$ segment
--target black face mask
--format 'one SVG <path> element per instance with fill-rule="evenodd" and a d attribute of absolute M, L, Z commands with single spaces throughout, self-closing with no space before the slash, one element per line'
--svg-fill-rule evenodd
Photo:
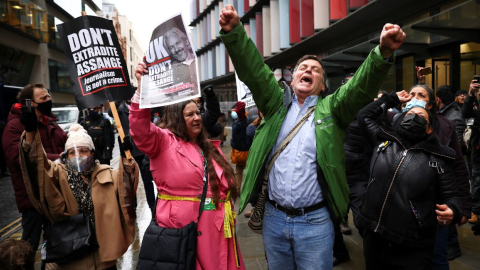
<path fill-rule="evenodd" d="M 402 128 L 407 130 L 413 133 L 424 134 L 426 130 L 427 122 L 425 119 L 416 114 L 411 114 L 405 116 L 401 123 Z"/>
<path fill-rule="evenodd" d="M 395 130 L 403 139 L 413 144 L 414 144 L 427 139 L 429 137 L 426 133 L 427 121 L 423 118 L 414 113 L 410 115 L 406 115 L 403 119 L 400 125 Z"/>
<path fill-rule="evenodd" d="M 47 101 L 42 103 L 37 103 L 37 105 L 36 109 L 40 112 L 45 116 L 50 116 L 52 107 L 52 100 Z"/>

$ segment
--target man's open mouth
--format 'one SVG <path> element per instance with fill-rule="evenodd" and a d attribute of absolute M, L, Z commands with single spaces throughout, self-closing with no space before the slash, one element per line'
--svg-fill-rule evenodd
<path fill-rule="evenodd" d="M 306 83 L 311 84 L 312 82 L 312 78 L 308 76 L 302 76 L 300 82 L 302 83 Z"/>

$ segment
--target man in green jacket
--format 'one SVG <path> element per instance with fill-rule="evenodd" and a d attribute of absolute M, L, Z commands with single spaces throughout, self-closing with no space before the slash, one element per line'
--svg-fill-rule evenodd
<path fill-rule="evenodd" d="M 380 45 L 372 51 L 353 78 L 334 93 L 324 98 L 320 95 L 325 89 L 325 72 L 318 58 L 313 55 L 304 56 L 298 61 L 293 74 L 292 91 L 290 87 L 280 88 L 270 68 L 265 64 L 255 45 L 248 37 L 239 20 L 238 15 L 231 5 L 226 5 L 220 16 L 221 38 L 227 49 L 239 78 L 249 87 L 258 108 L 264 115 L 264 119 L 258 128 L 248 157 L 241 197 L 240 210 L 241 212 L 262 183 L 268 162 L 283 140 L 311 106 L 315 107 L 314 112 L 275 161 L 273 167 L 268 176 L 268 192 L 263 223 L 263 238 L 269 269 L 331 269 L 333 256 L 332 250 L 334 238 L 332 219 L 344 217 L 347 211 L 349 192 L 345 174 L 343 145 L 346 129 L 363 105 L 372 100 L 377 94 L 382 82 L 394 60 L 394 52 L 404 41 L 405 35 L 398 25 L 385 24 L 380 39 Z"/>

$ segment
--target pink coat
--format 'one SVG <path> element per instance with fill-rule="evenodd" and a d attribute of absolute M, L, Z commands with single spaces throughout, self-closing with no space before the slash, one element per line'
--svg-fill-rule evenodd
<path fill-rule="evenodd" d="M 153 178 L 160 194 L 190 197 L 197 197 L 202 194 L 204 172 L 203 167 L 203 157 L 196 149 L 193 144 L 180 139 L 168 130 L 159 128 L 150 122 L 150 109 L 139 109 L 139 105 L 132 102 L 129 119 L 130 123 L 130 134 L 139 150 L 149 156 L 151 161 L 150 166 Z M 197 228 L 202 234 L 198 237 L 197 248 L 197 264 L 196 269 L 244 269 L 240 251 L 238 252 L 241 268 L 236 267 L 233 238 L 224 238 L 223 224 L 224 220 L 224 203 L 219 203 L 219 209 L 203 211 Z M 199 202 L 158 200 L 156 211 L 156 221 L 161 226 L 171 228 L 180 228 L 197 219 L 199 207 Z M 227 181 L 220 166 L 213 161 L 215 170 L 220 181 L 219 186 L 221 199 L 225 199 L 228 191 Z M 221 153 L 219 146 L 220 141 L 212 141 L 212 145 Z M 210 187 L 207 192 L 207 198 L 212 198 Z"/>

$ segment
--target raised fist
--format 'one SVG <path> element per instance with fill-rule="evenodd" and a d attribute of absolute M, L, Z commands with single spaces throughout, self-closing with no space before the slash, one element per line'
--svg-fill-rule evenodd
<path fill-rule="evenodd" d="M 220 16 L 219 23 L 224 32 L 229 32 L 232 30 L 239 24 L 240 20 L 238 14 L 235 10 L 232 5 L 228 4 L 222 10 Z"/>
<path fill-rule="evenodd" d="M 394 51 L 398 49 L 403 43 L 406 37 L 406 35 L 400 27 L 399 25 L 387 23 L 383 28 L 380 38 L 380 50 L 383 58 L 389 58 L 393 55 Z"/>

